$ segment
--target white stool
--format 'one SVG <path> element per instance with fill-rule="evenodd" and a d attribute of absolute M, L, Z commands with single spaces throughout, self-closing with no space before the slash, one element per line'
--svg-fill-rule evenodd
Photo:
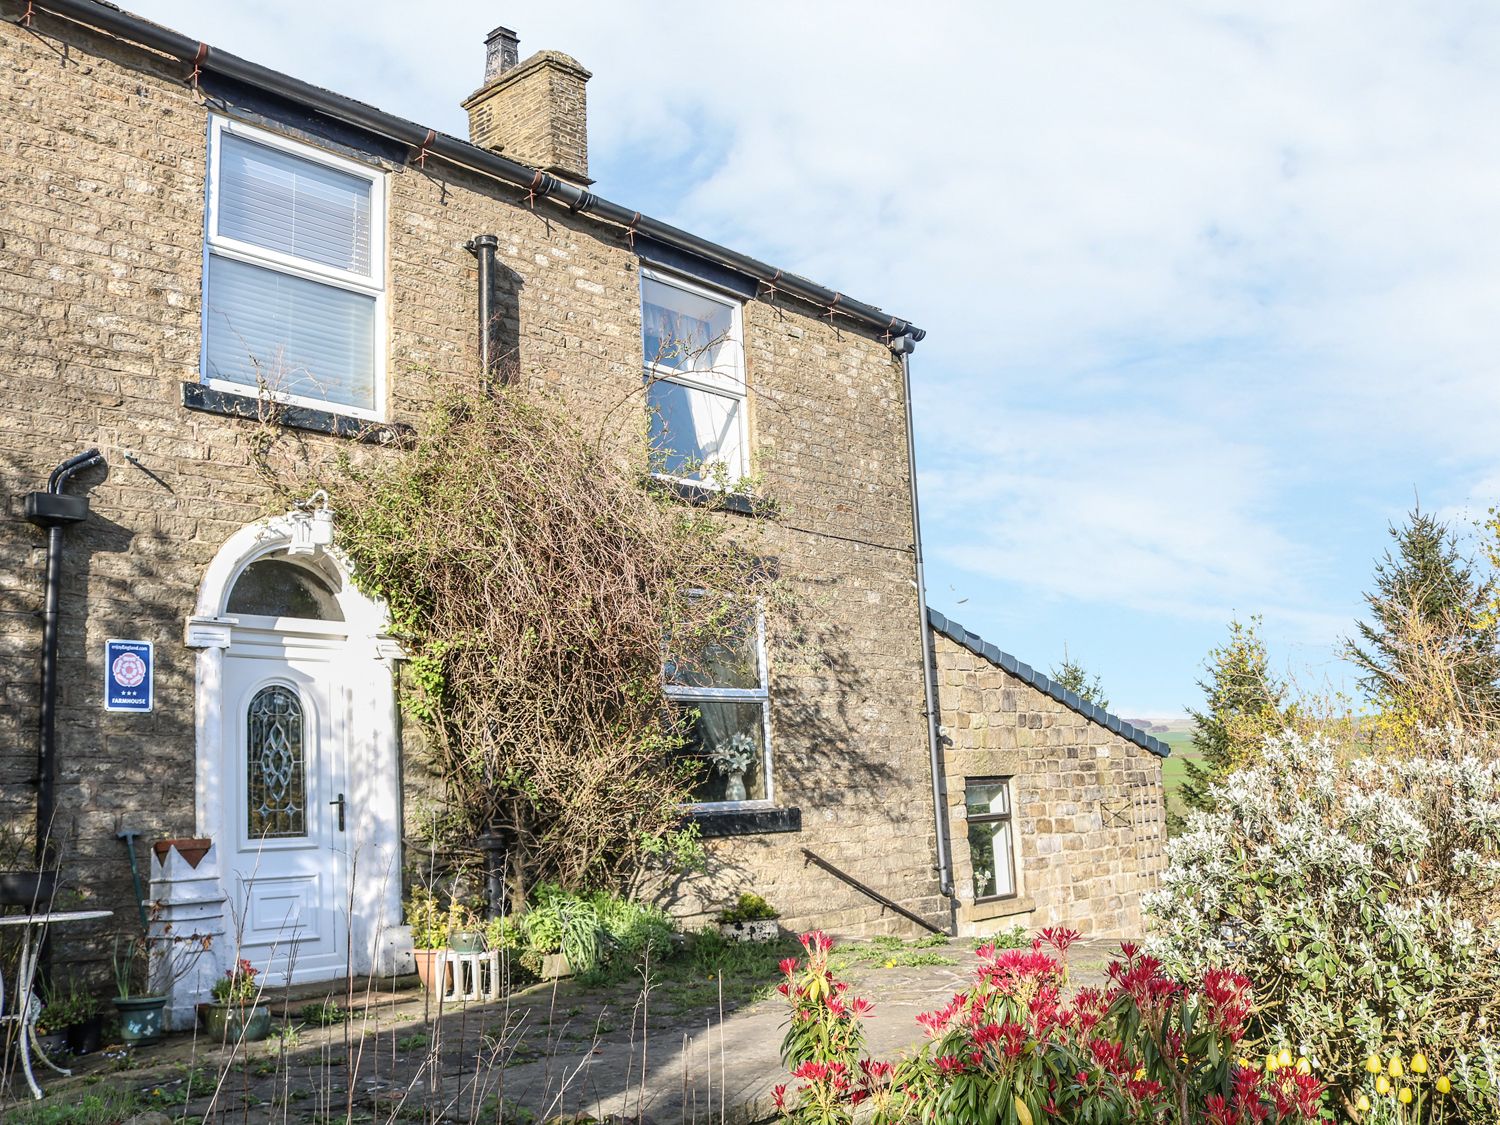
<path fill-rule="evenodd" d="M 435 965 L 442 1002 L 456 1002 L 499 999 L 501 984 L 499 951 L 467 953 L 442 950 Z"/>

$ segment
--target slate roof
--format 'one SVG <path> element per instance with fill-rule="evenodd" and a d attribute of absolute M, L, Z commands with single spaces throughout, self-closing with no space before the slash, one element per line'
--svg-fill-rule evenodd
<path fill-rule="evenodd" d="M 1084 700 L 1078 695 L 955 622 L 929 607 L 929 618 L 932 628 L 969 651 L 989 661 L 1048 695 L 1070 709 L 1156 755 L 1164 758 L 1170 755 L 1170 748 L 1167 744 L 1095 705 Z"/>

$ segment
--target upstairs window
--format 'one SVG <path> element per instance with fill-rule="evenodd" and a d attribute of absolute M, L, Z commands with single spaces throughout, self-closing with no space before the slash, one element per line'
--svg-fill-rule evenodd
<path fill-rule="evenodd" d="M 688 719 L 688 741 L 681 752 L 698 767 L 698 783 L 693 795 L 696 806 L 732 806 L 747 803 L 768 803 L 773 797 L 769 732 L 769 702 L 762 616 L 759 612 L 749 613 L 703 649 L 691 662 L 669 656 L 665 664 L 666 694 Z"/>
<path fill-rule="evenodd" d="M 658 475 L 698 483 L 713 483 L 726 478 L 731 484 L 748 473 L 743 349 L 740 304 L 708 290 L 642 270 L 642 338 L 652 454 Z"/>
<path fill-rule="evenodd" d="M 377 170 L 221 117 L 211 118 L 204 282 L 202 381 L 222 391 L 267 393 L 278 401 L 378 419 L 382 397 L 385 208 L 383 175 Z"/>

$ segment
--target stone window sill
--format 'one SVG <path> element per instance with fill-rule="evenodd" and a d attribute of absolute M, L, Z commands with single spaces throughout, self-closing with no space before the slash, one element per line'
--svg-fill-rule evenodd
<path fill-rule="evenodd" d="M 686 503 L 696 506 L 715 507 L 738 514 L 758 518 L 771 518 L 774 514 L 774 503 L 766 498 L 735 493 L 728 493 L 713 487 L 655 475 L 648 478 L 648 483 L 665 491 Z"/>
<path fill-rule="evenodd" d="M 702 838 L 713 838 L 776 833 L 800 832 L 802 827 L 801 808 L 760 808 L 727 810 L 689 810 L 689 818 L 698 825 Z"/>
<path fill-rule="evenodd" d="M 1034 899 L 1029 896 L 1021 895 L 1016 897 L 961 905 L 958 912 L 960 921 L 974 923 L 1034 912 L 1036 907 Z"/>
<path fill-rule="evenodd" d="M 401 440 L 414 434 L 412 427 L 398 423 L 379 423 L 309 407 L 278 403 L 268 406 L 257 396 L 233 394 L 193 382 L 181 383 L 182 405 L 187 409 L 247 420 L 273 422 L 278 425 L 375 444 L 386 444 Z"/>

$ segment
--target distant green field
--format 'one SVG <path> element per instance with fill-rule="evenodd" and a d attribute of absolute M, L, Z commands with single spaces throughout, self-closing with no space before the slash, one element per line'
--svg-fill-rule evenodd
<path fill-rule="evenodd" d="M 1163 783 L 1169 805 L 1176 805 L 1176 793 L 1186 776 L 1185 761 L 1190 760 L 1197 761 L 1201 757 L 1192 745 L 1192 733 L 1188 731 L 1172 731 L 1154 736 L 1171 746 L 1171 755 L 1163 761 Z"/>

